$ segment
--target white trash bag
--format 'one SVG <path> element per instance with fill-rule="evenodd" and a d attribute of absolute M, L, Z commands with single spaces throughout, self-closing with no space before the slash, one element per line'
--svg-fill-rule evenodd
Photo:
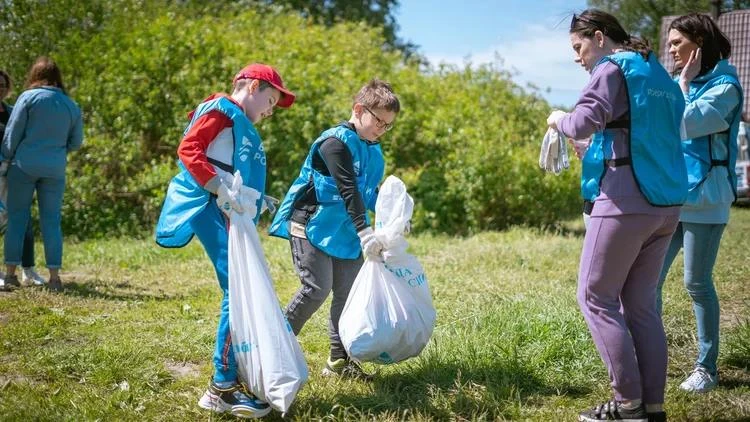
<path fill-rule="evenodd" d="M 384 364 L 396 363 L 418 355 L 428 343 L 434 327 L 436 315 L 424 270 L 416 258 L 406 252 L 408 244 L 404 238 L 404 232 L 408 225 L 413 211 L 413 202 L 401 180 L 390 175 L 381 186 L 376 205 L 376 224 L 375 235 L 384 245 L 384 263 L 367 259 L 354 282 L 341 316 L 338 333 L 347 352 L 352 359 L 362 362 L 372 362 Z"/>
<path fill-rule="evenodd" d="M 240 380 L 246 383 L 250 391 L 259 398 L 267 402 L 275 409 L 283 413 L 289 409 L 297 393 L 308 377 L 307 365 L 302 351 L 290 325 L 281 311 L 254 223 L 247 213 L 239 214 L 232 210 L 230 214 L 229 246 L 229 313 L 231 337 Z M 243 180 L 237 173 L 231 187 L 232 192 L 239 192 Z"/>

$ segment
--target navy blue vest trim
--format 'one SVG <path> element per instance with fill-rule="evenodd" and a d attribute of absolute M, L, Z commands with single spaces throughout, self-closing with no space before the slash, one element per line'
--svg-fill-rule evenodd
<path fill-rule="evenodd" d="M 632 164 L 632 161 L 631 157 L 619 157 L 621 158 L 613 159 L 607 159 L 603 161 L 605 161 L 605 165 L 609 167 L 618 167 Z"/>
<path fill-rule="evenodd" d="M 629 118 L 623 118 L 618 120 L 612 121 L 606 124 L 606 129 L 614 129 L 618 128 L 625 129 L 629 129 L 630 127 L 630 122 Z"/>
<path fill-rule="evenodd" d="M 594 202 L 586 200 L 584 200 L 583 207 L 583 213 L 590 216 L 593 210 Z"/>
<path fill-rule="evenodd" d="M 213 165 L 233 175 L 234 171 L 234 167 L 230 165 L 210 157 L 207 157 L 207 161 Z"/>

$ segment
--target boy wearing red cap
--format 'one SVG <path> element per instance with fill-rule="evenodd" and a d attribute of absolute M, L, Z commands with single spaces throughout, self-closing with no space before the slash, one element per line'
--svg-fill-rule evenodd
<path fill-rule="evenodd" d="M 254 397 L 237 379 L 237 367 L 230 334 L 228 292 L 228 213 L 232 209 L 239 213 L 247 213 L 257 224 L 265 199 L 266 159 L 261 139 L 254 125 L 273 114 L 274 107 L 289 108 L 295 100 L 294 94 L 285 88 L 282 79 L 276 70 L 264 64 L 251 64 L 242 69 L 234 78 L 232 95 L 217 93 L 208 97 L 188 116 L 190 121 L 178 148 L 180 172 L 171 180 L 156 230 L 156 242 L 161 246 L 171 248 L 185 246 L 196 234 L 213 264 L 223 293 L 214 357 L 215 372 L 208 389 L 200 399 L 199 407 L 219 412 L 230 412 L 236 416 L 246 418 L 266 416 L 271 410 L 268 404 Z M 244 183 L 238 196 L 229 192 L 236 170 L 240 172 Z"/>
<path fill-rule="evenodd" d="M 363 86 L 354 98 L 350 119 L 324 131 L 312 145 L 298 177 L 292 184 L 277 213 L 269 230 L 271 235 L 289 239 L 294 263 L 302 285 L 286 307 L 285 314 L 296 336 L 306 322 L 325 300 L 333 292 L 329 321 L 330 355 L 323 370 L 323 376 L 341 376 L 369 380 L 371 376 L 362 371 L 361 367 L 349 358 L 338 334 L 339 320 L 350 290 L 366 255 L 370 259 L 379 259 L 383 245 L 375 238 L 366 210 L 374 210 L 378 192 L 377 188 L 384 174 L 384 159 L 378 139 L 392 127 L 400 108 L 400 102 L 388 83 L 375 79 Z"/>

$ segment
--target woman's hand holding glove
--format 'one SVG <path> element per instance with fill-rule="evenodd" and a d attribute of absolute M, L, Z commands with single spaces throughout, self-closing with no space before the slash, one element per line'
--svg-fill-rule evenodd
<path fill-rule="evenodd" d="M 555 110 L 548 116 L 547 121 L 548 126 L 554 129 L 558 130 L 558 124 L 562 118 L 568 114 L 568 113 L 564 112 L 560 110 Z"/>

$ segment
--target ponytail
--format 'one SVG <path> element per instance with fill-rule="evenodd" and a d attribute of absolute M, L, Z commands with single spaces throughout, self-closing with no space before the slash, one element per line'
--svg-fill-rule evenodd
<path fill-rule="evenodd" d="M 638 53 L 646 60 L 648 60 L 648 57 L 652 50 L 651 49 L 648 40 L 632 35 L 628 35 L 630 36 L 625 40 L 621 42 L 625 50 L 634 52 Z"/>

